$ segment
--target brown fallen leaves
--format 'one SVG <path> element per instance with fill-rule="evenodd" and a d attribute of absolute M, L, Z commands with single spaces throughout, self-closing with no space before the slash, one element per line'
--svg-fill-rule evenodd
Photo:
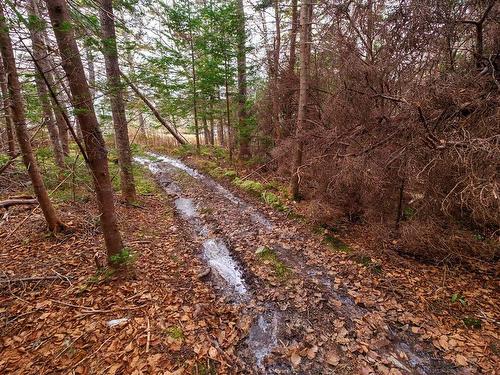
<path fill-rule="evenodd" d="M 66 205 L 62 210 L 74 223 L 75 233 L 54 238 L 45 236 L 43 218 L 32 218 L 12 237 L 2 243 L 0 277 L 13 278 L 53 275 L 63 275 L 59 278 L 0 284 L 0 314 L 2 321 L 0 332 L 0 373 L 45 374 L 56 372 L 82 374 L 128 374 L 155 373 L 176 374 L 215 371 L 219 373 L 234 373 L 241 366 L 235 355 L 235 346 L 245 334 L 238 323 L 240 317 L 237 305 L 228 304 L 217 296 L 207 283 L 197 277 L 205 268 L 198 257 L 199 249 L 175 224 L 169 205 L 162 196 L 144 198 L 142 209 L 119 207 L 119 217 L 127 244 L 138 254 L 134 272 L 121 275 L 113 275 L 95 270 L 94 253 L 103 249 L 94 220 L 95 210 L 91 203 Z M 24 218 L 25 212 L 20 210 L 10 215 L 12 225 Z"/>

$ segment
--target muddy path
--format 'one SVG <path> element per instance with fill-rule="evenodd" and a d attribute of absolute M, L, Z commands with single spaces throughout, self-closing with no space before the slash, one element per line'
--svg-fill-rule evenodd
<path fill-rule="evenodd" d="M 248 323 L 248 336 L 239 348 L 239 356 L 246 365 L 247 373 L 277 374 L 285 373 L 316 374 L 370 373 L 411 374 L 444 374 L 457 373 L 453 365 L 443 360 L 430 344 L 422 340 L 398 322 L 398 309 L 388 311 L 375 301 L 387 298 L 375 289 L 369 299 L 360 294 L 359 289 L 364 280 L 356 280 L 356 274 L 338 274 L 330 266 L 334 254 L 323 245 L 320 240 L 294 222 L 268 209 L 254 206 L 208 177 L 189 167 L 177 159 L 155 154 L 135 158 L 137 163 L 147 166 L 163 189 L 170 197 L 178 215 L 187 225 L 194 241 L 199 244 L 201 258 L 206 262 L 207 270 L 201 275 L 232 303 L 242 304 L 251 319 Z"/>

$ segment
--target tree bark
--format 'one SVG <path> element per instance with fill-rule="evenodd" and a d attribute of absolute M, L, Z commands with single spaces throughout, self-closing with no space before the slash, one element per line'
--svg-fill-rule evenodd
<path fill-rule="evenodd" d="M 200 148 L 199 129 L 198 119 L 197 98 L 197 79 L 195 63 L 194 46 L 193 35 L 190 30 L 190 45 L 191 63 L 192 79 L 193 111 L 195 129 L 196 141 L 196 145 L 198 152 Z"/>
<path fill-rule="evenodd" d="M 101 215 L 101 223 L 109 262 L 112 263 L 112 257 L 120 253 L 123 248 L 122 240 L 118 227 L 115 213 L 113 191 L 108 169 L 106 147 L 94 110 L 90 90 L 86 80 L 83 65 L 74 34 L 74 26 L 70 17 L 69 11 L 65 0 L 46 0 L 50 18 L 61 56 L 63 68 L 67 76 L 72 96 L 72 103 L 77 117 L 82 128 L 83 136 L 90 167 L 93 177 L 97 199 Z"/>
<path fill-rule="evenodd" d="M 224 122 L 222 112 L 219 117 L 219 119 L 217 127 L 217 136 L 218 142 L 221 147 L 225 147 L 225 143 L 224 128 Z M 221 102 L 221 100 L 220 91 L 218 94 L 218 101 Z"/>
<path fill-rule="evenodd" d="M 120 77 L 120 71 L 118 57 L 112 0 L 101 0 L 100 16 L 103 44 L 103 51 L 108 85 L 108 89 L 111 102 L 111 106 L 120 171 L 120 181 L 123 200 L 129 203 L 133 203 L 136 199 L 136 194 L 132 166 L 132 161 L 129 137 L 123 97 L 123 86 Z"/>
<path fill-rule="evenodd" d="M 210 122 L 209 136 L 210 140 L 209 138 L 210 144 L 213 146 L 215 144 L 214 133 L 215 128 L 214 121 L 214 116 L 213 97 L 212 95 L 209 99 L 209 124 Z"/>
<path fill-rule="evenodd" d="M 6 76 L 2 58 L 0 58 L 0 85 L 2 97 L 2 101 L 5 121 L 6 126 L 7 146 L 7 152 L 10 157 L 15 157 L 16 153 L 13 125 L 12 112 L 9 95 L 7 84 L 7 76 Z"/>
<path fill-rule="evenodd" d="M 292 21 L 290 37 L 290 48 L 289 65 L 289 69 L 292 73 L 294 71 L 296 63 L 296 43 L 298 27 L 298 21 L 297 0 L 292 0 Z"/>
<path fill-rule="evenodd" d="M 310 43 L 312 10 L 313 6 L 310 0 L 303 0 L 300 12 L 301 33 L 300 44 L 300 78 L 299 101 L 295 138 L 295 150 L 293 164 L 291 183 L 291 192 L 293 199 L 300 200 L 299 181 L 300 183 L 299 169 L 302 164 L 303 150 L 303 133 L 307 117 L 307 112 L 310 69 L 310 56 L 311 52 Z"/>
<path fill-rule="evenodd" d="M 28 16 L 33 20 L 38 20 L 30 26 L 30 36 L 32 43 L 33 58 L 35 59 L 41 72 L 39 72 L 35 68 L 36 74 L 35 78 L 37 91 L 44 117 L 44 121 L 47 127 L 53 150 L 56 164 L 61 169 L 65 168 L 64 158 L 64 154 L 60 140 L 59 134 L 59 130 L 56 123 L 56 119 L 53 110 L 48 89 L 41 75 L 42 73 L 46 75 L 50 70 L 50 65 L 47 59 L 47 49 L 44 38 L 40 28 L 41 18 L 36 0 L 30 0 L 28 7 Z"/>
<path fill-rule="evenodd" d="M 240 159 L 247 159 L 251 156 L 250 149 L 250 135 L 248 131 L 246 103 L 247 101 L 246 60 L 246 41 L 245 18 L 243 0 L 237 0 L 238 25 L 237 48 L 237 61 L 238 83 L 238 111 L 239 155 Z"/>
<path fill-rule="evenodd" d="M 2 3 L 0 3 L 0 48 L 6 74 L 9 93 L 8 97 L 11 99 L 12 118 L 21 152 L 23 157 L 23 161 L 26 167 L 37 199 L 50 231 L 55 232 L 62 230 L 65 227 L 59 219 L 55 210 L 50 200 L 35 158 L 32 149 L 26 123 L 25 111 L 21 88 L 17 72 L 14 54 Z"/>
<path fill-rule="evenodd" d="M 275 133 L 276 140 L 280 140 L 281 136 L 280 114 L 279 81 L 280 68 L 279 64 L 281 45 L 281 32 L 280 21 L 279 4 L 279 0 L 274 0 L 275 20 L 275 35 L 273 57 L 273 69 L 272 67 L 273 76 L 271 77 L 273 89 L 272 98 L 273 121 L 273 125 Z"/>

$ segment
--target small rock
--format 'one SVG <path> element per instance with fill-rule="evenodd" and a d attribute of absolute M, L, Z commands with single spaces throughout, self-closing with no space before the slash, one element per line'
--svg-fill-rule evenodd
<path fill-rule="evenodd" d="M 125 323 L 129 321 L 129 318 L 127 317 L 123 318 L 122 318 L 110 320 L 107 322 L 107 326 L 111 328 Z"/>
<path fill-rule="evenodd" d="M 207 267 L 208 268 L 206 268 L 199 273 L 197 274 L 197 278 L 200 279 L 201 279 L 209 275 L 211 271 L 211 269 Z"/>
<path fill-rule="evenodd" d="M 255 252 L 256 255 L 260 255 L 266 252 L 267 248 L 266 246 L 260 246 Z"/>

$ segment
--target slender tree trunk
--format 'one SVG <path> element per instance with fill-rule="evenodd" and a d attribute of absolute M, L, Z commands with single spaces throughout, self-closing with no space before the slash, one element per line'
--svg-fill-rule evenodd
<path fill-rule="evenodd" d="M 273 59 L 273 77 L 271 77 L 272 81 L 273 89 L 272 102 L 273 114 L 273 121 L 276 141 L 281 138 L 280 112 L 279 83 L 279 64 L 281 45 L 281 32 L 280 21 L 279 4 L 279 0 L 274 0 L 275 18 L 275 37 Z"/>
<path fill-rule="evenodd" d="M 193 112 L 195 129 L 196 141 L 196 145 L 198 152 L 200 148 L 199 129 L 198 119 L 197 98 L 197 80 L 195 63 L 194 46 L 193 36 L 190 31 L 190 44 L 191 62 L 192 78 Z"/>
<path fill-rule="evenodd" d="M 139 110 L 138 115 L 139 128 L 141 136 L 145 140 L 147 139 L 146 126 L 146 125 L 143 113 Z"/>
<path fill-rule="evenodd" d="M 58 75 L 56 66 L 52 60 L 49 59 L 51 70 L 46 76 L 50 86 L 57 92 L 59 93 L 58 97 L 59 103 L 66 103 L 70 104 L 72 100 L 71 98 L 71 94 L 64 81 L 64 78 Z M 68 133 L 70 125 L 66 123 L 65 117 L 69 118 L 67 111 L 63 107 L 58 105 L 52 97 L 52 104 L 59 130 L 60 141 L 65 155 L 69 155 L 69 138 Z M 81 141 L 83 138 L 80 127 L 75 117 L 76 124 L 75 128 L 77 137 Z"/>
<path fill-rule="evenodd" d="M 85 50 L 86 58 L 87 62 L 88 80 L 91 92 L 92 98 L 95 99 L 96 85 L 95 65 L 94 64 L 94 56 L 90 48 L 88 46 Z M 104 13 L 104 5 L 101 5 L 101 15 L 103 11 Z M 102 19 L 101 17 L 101 21 L 102 23 Z"/>
<path fill-rule="evenodd" d="M 290 37 L 290 48 L 289 65 L 289 69 L 292 73 L 294 71 L 296 63 L 296 43 L 298 28 L 298 11 L 297 0 L 292 0 L 292 21 Z"/>
<path fill-rule="evenodd" d="M 65 227 L 59 219 L 55 210 L 50 200 L 35 158 L 32 149 L 26 123 L 25 111 L 21 89 L 16 67 L 14 54 L 4 13 L 3 5 L 0 2 L 0 45 L 1 53 L 7 78 L 9 94 L 8 96 L 11 100 L 12 117 L 15 128 L 18 141 L 21 151 L 23 157 L 23 161 L 27 169 L 34 191 L 47 223 L 50 231 L 55 232 L 62 230 Z"/>
<path fill-rule="evenodd" d="M 7 152 L 10 157 L 14 157 L 16 154 L 13 124 L 11 104 L 7 84 L 7 79 L 4 68 L 3 62 L 0 56 L 0 85 L 2 97 L 2 101 L 5 121 L 6 126 L 7 146 Z"/>
<path fill-rule="evenodd" d="M 210 144 L 213 146 L 215 144 L 214 133 L 215 128 L 214 123 L 214 113 L 213 100 L 213 96 L 211 96 L 209 100 L 209 124 L 210 122 L 209 136 Z"/>
<path fill-rule="evenodd" d="M 250 135 L 248 131 L 246 103 L 247 99 L 246 62 L 246 41 L 245 18 L 243 0 L 237 0 L 238 23 L 237 52 L 238 89 L 238 115 L 239 147 L 239 157 L 242 159 L 246 159 L 251 156 L 250 149 Z"/>
<path fill-rule="evenodd" d="M 225 62 L 225 78 L 224 82 L 225 88 L 225 94 L 226 112 L 226 116 L 228 132 L 228 142 L 229 154 L 229 158 L 232 162 L 233 156 L 233 144 L 234 146 L 233 137 L 233 132 L 231 123 L 230 108 L 230 102 L 228 84 L 228 63 L 226 59 Z"/>
<path fill-rule="evenodd" d="M 54 114 L 48 89 L 41 75 L 50 72 L 50 65 L 47 59 L 47 49 L 43 35 L 40 29 L 39 23 L 35 22 L 30 28 L 30 35 L 32 43 L 33 57 L 36 61 L 42 73 L 37 72 L 35 79 L 39 98 L 52 146 L 54 154 L 54 158 L 57 166 L 62 169 L 65 167 L 64 159 L 64 155 L 59 135 L 59 130 L 56 123 L 56 119 Z M 30 0 L 28 8 L 28 13 L 29 17 L 35 20 L 41 20 L 40 14 L 36 0 Z"/>
<path fill-rule="evenodd" d="M 204 140 L 204 144 L 206 145 L 210 144 L 210 138 L 209 134 L 208 123 L 206 115 L 206 113 L 204 113 L 202 117 L 203 124 Z"/>
<path fill-rule="evenodd" d="M 221 111 L 218 123 L 217 132 L 217 136 L 219 144 L 221 147 L 225 147 L 225 140 L 224 129 L 223 110 L 221 110 Z M 221 104 L 222 104 L 220 94 L 220 92 L 219 91 L 218 98 L 219 100 L 217 101 Z"/>
<path fill-rule="evenodd" d="M 294 200 L 300 199 L 299 182 L 300 182 L 299 169 L 302 164 L 303 150 L 303 133 L 307 117 L 307 113 L 310 67 L 310 58 L 311 50 L 310 46 L 311 26 L 312 10 L 313 6 L 310 0 L 303 0 L 300 12 L 301 33 L 300 44 L 300 81 L 299 102 L 295 138 L 295 150 L 293 164 L 291 183 L 291 193 Z"/>
<path fill-rule="evenodd" d="M 131 203 L 136 200 L 136 194 L 132 166 L 132 161 L 129 137 L 123 97 L 123 87 L 120 76 L 120 71 L 118 57 L 112 0 L 101 0 L 100 15 L 102 34 L 104 49 L 105 66 L 107 75 L 108 89 L 111 101 L 111 105 L 114 129 L 120 169 L 120 180 L 122 196 L 126 202 Z"/>
<path fill-rule="evenodd" d="M 72 95 L 72 103 L 82 128 L 84 141 L 89 161 L 89 166 L 92 172 L 98 204 L 101 214 L 101 223 L 108 256 L 108 261 L 112 264 L 112 256 L 120 253 L 123 248 L 122 240 L 118 227 L 115 213 L 113 191 L 108 169 L 106 145 L 100 130 L 93 106 L 91 93 L 86 80 L 82 62 L 74 34 L 74 29 L 67 5 L 65 0 L 46 0 L 52 25 L 61 56 L 63 68 L 67 76 Z"/>

